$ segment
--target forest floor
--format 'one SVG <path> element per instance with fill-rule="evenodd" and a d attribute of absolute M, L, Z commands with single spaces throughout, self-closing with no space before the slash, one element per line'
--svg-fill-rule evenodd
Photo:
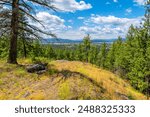
<path fill-rule="evenodd" d="M 49 61 L 48 66 L 48 70 L 45 74 L 39 75 L 35 73 L 28 73 L 25 68 L 26 65 L 32 64 L 31 60 L 29 59 L 20 59 L 18 63 L 24 66 L 14 65 L 9 64 L 2 60 L 0 60 L 0 99 L 5 100 L 11 99 L 16 100 L 56 100 L 60 99 L 67 100 L 92 100 L 90 99 L 97 100 L 125 100 L 130 99 L 141 100 L 146 99 L 146 96 L 140 93 L 130 86 L 130 84 L 126 81 L 120 78 L 116 75 L 108 71 L 98 68 L 92 64 L 75 61 L 67 61 L 63 60 Z"/>

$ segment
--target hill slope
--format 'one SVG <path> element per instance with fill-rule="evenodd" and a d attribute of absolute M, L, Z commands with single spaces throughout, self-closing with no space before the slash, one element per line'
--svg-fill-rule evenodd
<path fill-rule="evenodd" d="M 105 70 L 100 69 L 95 66 L 91 65 L 91 64 L 74 61 L 70 62 L 70 61 L 59 60 L 61 61 L 55 61 L 49 62 L 48 69 L 49 69 L 47 73 L 40 75 L 27 73 L 24 67 L 15 65 L 6 64 L 6 63 L 1 61 L 0 64 L 0 99 L 146 99 L 146 97 L 142 94 L 134 90 L 129 84 L 112 73 Z M 28 61 L 24 60 L 20 60 L 20 63 L 25 65 L 31 63 Z"/>

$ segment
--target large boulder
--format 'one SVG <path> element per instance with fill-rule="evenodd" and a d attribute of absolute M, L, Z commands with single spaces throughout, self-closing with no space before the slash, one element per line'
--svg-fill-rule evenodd
<path fill-rule="evenodd" d="M 26 68 L 27 70 L 27 72 L 32 73 L 36 72 L 36 73 L 40 71 L 46 70 L 47 68 L 47 63 L 42 64 L 44 63 L 40 63 L 38 64 L 30 65 Z"/>

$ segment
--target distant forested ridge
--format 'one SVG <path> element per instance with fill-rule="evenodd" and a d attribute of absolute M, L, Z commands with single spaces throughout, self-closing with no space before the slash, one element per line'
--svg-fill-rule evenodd
<path fill-rule="evenodd" d="M 42 43 L 46 44 L 50 43 L 55 44 L 78 44 L 83 42 L 83 39 L 75 39 L 77 40 L 73 39 L 75 40 L 69 39 L 64 39 L 56 38 L 58 39 L 54 38 L 49 38 L 51 39 L 44 39 L 43 38 Z M 107 43 L 111 43 L 117 40 L 118 39 L 92 39 L 91 42 L 95 44 L 104 43 L 104 42 Z M 124 41 L 126 40 L 124 39 L 123 39 Z"/>

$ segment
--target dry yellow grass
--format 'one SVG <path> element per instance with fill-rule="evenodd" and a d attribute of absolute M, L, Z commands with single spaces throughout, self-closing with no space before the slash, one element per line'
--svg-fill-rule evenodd
<path fill-rule="evenodd" d="M 0 61 L 0 99 L 16 99 L 14 100 L 22 99 L 20 100 L 29 99 L 33 100 L 54 99 L 116 99 L 146 99 L 146 97 L 142 94 L 133 89 L 129 84 L 117 76 L 112 73 L 108 71 L 97 68 L 97 67 L 87 63 L 84 63 L 75 61 L 69 62 L 71 61 L 65 61 L 61 60 L 63 61 L 55 61 L 49 62 L 49 71 L 46 73 L 42 75 L 32 74 L 27 73 L 24 67 L 19 66 L 15 65 L 6 64 L 5 61 Z M 30 59 L 21 59 L 23 60 L 19 60 L 19 63 L 23 65 L 31 64 L 32 63 Z"/>
<path fill-rule="evenodd" d="M 98 83 L 101 84 L 104 89 L 106 89 L 106 91 L 103 96 L 104 98 L 105 96 L 107 100 L 109 98 L 112 99 L 118 99 L 122 98 L 120 97 L 116 94 L 126 95 L 130 98 L 137 99 L 146 99 L 144 95 L 135 90 L 126 82 L 114 74 L 110 72 L 96 67 L 96 66 L 86 63 L 79 62 L 75 61 L 69 62 L 57 61 L 51 62 L 55 67 L 55 68 L 61 71 L 62 70 L 69 70 L 73 72 L 75 72 L 73 71 L 79 72 L 87 76 L 88 76 Z"/>

